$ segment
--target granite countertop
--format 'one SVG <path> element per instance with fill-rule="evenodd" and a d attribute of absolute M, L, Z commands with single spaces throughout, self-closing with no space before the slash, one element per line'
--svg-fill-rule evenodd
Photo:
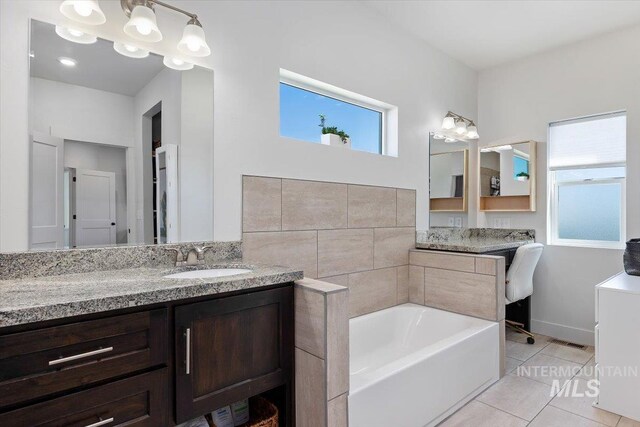
<path fill-rule="evenodd" d="M 533 243 L 533 240 L 506 241 L 501 239 L 481 238 L 470 238 L 458 240 L 437 242 L 416 242 L 416 248 L 421 249 L 425 249 L 447 251 L 457 252 L 478 253 L 483 253 L 500 250 L 516 248 L 528 243 Z"/>
<path fill-rule="evenodd" d="M 292 268 L 244 264 L 239 260 L 212 263 L 195 267 L 145 267 L 78 273 L 41 277 L 0 280 L 0 327 L 4 327 L 138 306 L 263 287 L 303 279 L 303 272 Z M 249 273 L 212 279 L 169 279 L 162 276 L 183 271 L 206 268 L 247 268 L 253 270 Z"/>
<path fill-rule="evenodd" d="M 523 245 L 534 242 L 535 238 L 535 230 L 513 229 L 469 228 L 457 228 L 435 227 L 429 230 L 416 232 L 416 248 L 434 250 L 457 252 L 476 253 L 484 253 L 494 251 L 516 248 Z"/>

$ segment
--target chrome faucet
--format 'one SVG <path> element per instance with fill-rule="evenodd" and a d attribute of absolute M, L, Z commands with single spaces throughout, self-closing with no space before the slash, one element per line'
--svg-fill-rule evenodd
<path fill-rule="evenodd" d="M 186 252 L 178 248 L 165 248 L 176 253 L 175 264 L 176 267 L 183 266 L 194 266 L 204 264 L 206 251 L 213 246 L 209 246 L 199 247 L 194 245 Z"/>

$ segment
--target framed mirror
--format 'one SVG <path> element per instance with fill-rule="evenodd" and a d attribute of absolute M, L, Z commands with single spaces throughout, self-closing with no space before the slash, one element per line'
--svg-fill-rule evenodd
<path fill-rule="evenodd" d="M 179 63 L 135 47 L 90 36 L 82 42 L 74 39 L 73 30 L 38 21 L 31 20 L 29 109 L 31 170 L 30 181 L 23 190 L 30 192 L 30 248 L 37 249 L 108 246 L 113 245 L 168 243 L 213 239 L 213 71 L 186 63 L 175 69 Z"/>
<path fill-rule="evenodd" d="M 430 137 L 430 178 L 429 182 L 430 194 L 430 212 L 467 212 L 468 185 L 468 143 L 459 141 L 448 141 L 436 138 L 432 133 Z"/>
<path fill-rule="evenodd" d="M 536 144 L 533 140 L 515 143 L 480 148 L 480 169 L 479 174 L 480 196 L 479 207 L 480 211 L 535 211 L 536 207 L 536 178 L 535 174 L 536 168 Z"/>

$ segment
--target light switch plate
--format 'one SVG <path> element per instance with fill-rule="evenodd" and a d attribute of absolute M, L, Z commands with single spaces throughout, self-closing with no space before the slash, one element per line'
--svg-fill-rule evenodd
<path fill-rule="evenodd" d="M 462 226 L 462 217 L 456 217 L 455 220 L 455 227 L 461 228 Z"/>
<path fill-rule="evenodd" d="M 453 227 L 455 226 L 455 221 L 454 217 L 448 217 L 448 226 Z"/>

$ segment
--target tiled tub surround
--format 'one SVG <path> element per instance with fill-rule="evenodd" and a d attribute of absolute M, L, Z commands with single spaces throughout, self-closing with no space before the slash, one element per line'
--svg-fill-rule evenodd
<path fill-rule="evenodd" d="M 516 248 L 525 244 L 534 242 L 535 238 L 535 230 L 521 229 L 473 228 L 462 228 L 434 227 L 426 231 L 418 231 L 416 234 L 416 248 L 457 252 L 478 253 L 482 253 L 499 250 Z"/>
<path fill-rule="evenodd" d="M 444 252 L 415 249 L 410 251 L 409 282 L 409 301 L 418 304 L 493 321 L 500 323 L 500 345 L 504 347 L 505 291 L 505 257 Z M 504 374 L 504 348 L 500 348 L 501 370 Z"/>
<path fill-rule="evenodd" d="M 172 265 L 175 261 L 176 253 L 171 249 L 180 249 L 186 251 L 195 245 L 199 247 L 208 247 L 204 257 L 206 262 L 238 261 L 242 256 L 242 242 L 208 242 L 204 241 L 175 244 L 147 245 L 61 250 L 49 250 L 6 253 L 0 253 L 0 280 L 63 275 L 64 274 L 85 273 L 121 269 L 151 267 L 164 267 Z"/>
<path fill-rule="evenodd" d="M 353 317 L 408 302 L 409 250 L 415 247 L 415 216 L 416 194 L 414 190 L 278 178 L 243 176 L 243 252 L 245 261 L 289 266 L 304 270 L 304 276 L 348 287 L 350 292 L 349 315 Z"/>
<path fill-rule="evenodd" d="M 296 282 L 294 289 L 296 382 L 296 425 L 300 427 L 346 427 L 348 423 L 349 361 L 349 328 L 348 305 L 349 293 L 346 287 L 336 285 L 311 279 L 305 279 Z"/>

